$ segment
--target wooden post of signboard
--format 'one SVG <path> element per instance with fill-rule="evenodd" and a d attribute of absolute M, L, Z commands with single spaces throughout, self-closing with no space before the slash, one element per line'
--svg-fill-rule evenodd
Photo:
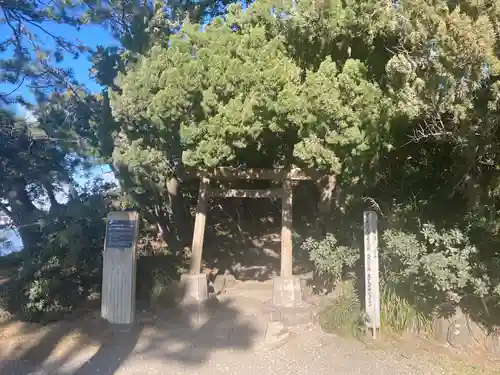
<path fill-rule="evenodd" d="M 103 278 L 101 304 L 101 316 L 111 323 L 118 324 L 133 324 L 135 317 L 136 264 L 136 249 L 138 230 L 138 216 L 137 212 L 111 212 L 107 218 L 107 224 L 105 242 L 103 257 Z"/>
<path fill-rule="evenodd" d="M 364 258 L 365 280 L 365 308 L 368 319 L 368 327 L 372 328 L 373 337 L 376 338 L 376 332 L 380 327 L 380 302 L 379 279 L 378 239 L 377 216 L 376 212 L 372 211 L 364 211 Z"/>

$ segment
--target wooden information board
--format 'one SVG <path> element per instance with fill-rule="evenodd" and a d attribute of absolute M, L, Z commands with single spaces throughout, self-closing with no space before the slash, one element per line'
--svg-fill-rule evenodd
<path fill-rule="evenodd" d="M 136 249 L 138 230 L 138 216 L 137 212 L 119 211 L 121 212 L 112 212 L 108 215 L 104 248 L 103 261 L 103 278 L 101 312 L 102 317 L 111 323 L 118 324 L 133 324 L 135 317 L 136 262 Z"/>

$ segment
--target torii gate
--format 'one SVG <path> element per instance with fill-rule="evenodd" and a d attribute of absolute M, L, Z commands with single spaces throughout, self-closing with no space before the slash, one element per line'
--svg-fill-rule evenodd
<path fill-rule="evenodd" d="M 300 281 L 292 275 L 293 260 L 292 253 L 292 208 L 293 204 L 292 189 L 293 181 L 317 179 L 319 174 L 313 171 L 306 171 L 296 168 L 289 171 L 278 169 L 239 169 L 220 167 L 208 171 L 194 172 L 195 176 L 200 178 L 199 191 L 192 245 L 191 265 L 189 274 L 183 275 L 182 279 L 185 286 L 185 298 L 200 302 L 208 298 L 205 274 L 200 273 L 208 202 L 210 198 L 280 198 L 282 202 L 281 258 L 280 276 L 274 278 L 273 299 L 273 305 L 293 308 L 301 299 Z M 214 189 L 210 187 L 210 180 L 273 180 L 282 182 L 282 188 L 262 189 Z"/>

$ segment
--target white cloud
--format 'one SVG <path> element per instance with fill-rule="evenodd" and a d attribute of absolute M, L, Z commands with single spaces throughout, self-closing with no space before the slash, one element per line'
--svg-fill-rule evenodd
<path fill-rule="evenodd" d="M 37 119 L 33 112 L 25 107 L 25 106 L 18 104 L 17 105 L 15 109 L 16 115 L 22 118 L 27 122 L 29 123 L 33 123 L 37 121 Z"/>
<path fill-rule="evenodd" d="M 36 117 L 31 110 L 26 110 L 25 115 L 25 121 L 29 123 L 33 123 L 37 122 L 37 118 Z"/>
<path fill-rule="evenodd" d="M 112 171 L 108 172 L 103 173 L 100 177 L 102 178 L 102 179 L 104 183 L 117 184 L 118 184 L 118 181 Z"/>

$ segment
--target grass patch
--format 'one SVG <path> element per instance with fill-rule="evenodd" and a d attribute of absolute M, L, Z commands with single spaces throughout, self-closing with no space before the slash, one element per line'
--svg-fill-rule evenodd
<path fill-rule="evenodd" d="M 361 305 L 358 293 L 350 283 L 346 283 L 342 294 L 334 299 L 327 300 L 322 307 L 319 316 L 319 322 L 322 328 L 325 332 L 351 335 L 359 338 L 363 333 L 366 320 L 361 308 Z"/>
<path fill-rule="evenodd" d="M 152 277 L 152 283 L 151 288 L 149 292 L 148 300 L 150 307 L 171 307 L 175 305 L 178 291 L 176 287 L 174 282 L 170 278 L 170 277 L 159 270 L 154 270 Z"/>
<path fill-rule="evenodd" d="M 410 332 L 424 333 L 428 337 L 432 332 L 432 317 L 418 310 L 416 306 L 407 299 L 398 295 L 393 288 L 386 286 L 381 289 L 380 315 L 381 313 L 381 326 L 384 330 L 388 330 L 395 333 Z"/>
<path fill-rule="evenodd" d="M 432 333 L 433 323 L 432 316 L 421 311 L 412 301 L 397 294 L 394 289 L 386 286 L 381 289 L 381 326 L 382 332 L 399 334 L 408 332 L 422 334 L 426 337 L 430 337 Z M 351 282 L 347 282 L 342 294 L 336 298 L 324 301 L 320 313 L 320 325 L 325 332 L 345 334 L 350 334 L 356 337 L 363 335 L 366 330 L 367 315 L 362 309 L 362 305 L 358 293 Z"/>

